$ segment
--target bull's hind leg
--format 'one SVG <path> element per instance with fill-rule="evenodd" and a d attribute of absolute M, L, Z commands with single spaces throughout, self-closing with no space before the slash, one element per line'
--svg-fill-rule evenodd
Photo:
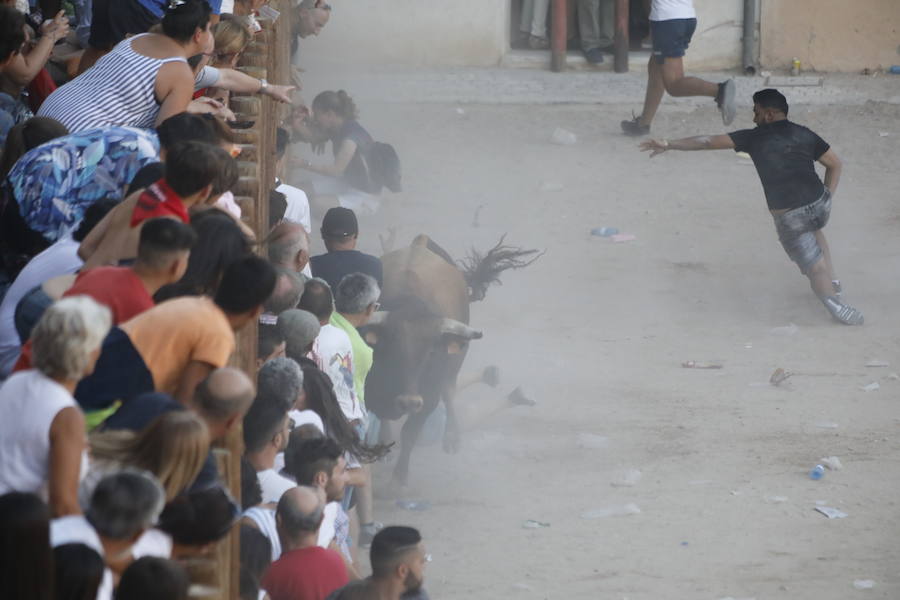
<path fill-rule="evenodd" d="M 411 453 L 417 442 L 426 421 L 431 412 L 424 409 L 409 415 L 401 430 L 401 443 L 397 461 L 394 468 L 392 480 L 392 487 L 402 486 L 406 486 L 408 482 L 409 465 Z"/>
<path fill-rule="evenodd" d="M 445 452 L 454 454 L 459 451 L 461 443 L 461 434 L 455 404 L 456 386 L 447 386 L 441 394 L 446 410 L 446 420 L 445 431 L 443 441 L 443 448 Z"/>

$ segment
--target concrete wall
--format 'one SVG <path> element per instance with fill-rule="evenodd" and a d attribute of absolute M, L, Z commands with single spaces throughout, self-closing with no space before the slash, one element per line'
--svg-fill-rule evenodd
<path fill-rule="evenodd" d="M 742 37 L 743 7 L 743 0 L 693 0 L 698 17 L 698 25 L 684 63 L 692 70 L 705 69 L 730 69 L 740 66 L 742 53 L 741 41 Z"/>
<path fill-rule="evenodd" d="M 804 69 L 823 71 L 860 71 L 864 68 L 886 68 L 900 61 L 900 0 L 762 0 L 761 31 L 762 52 L 761 61 L 766 68 L 788 68 L 794 56 L 799 58 Z"/>
<path fill-rule="evenodd" d="M 325 53 L 337 59 L 366 64 L 430 66 L 482 66 L 497 65 L 509 46 L 509 0 L 354 0 L 349 2 L 333 2 L 333 12 L 330 22 L 317 39 L 303 41 L 316 54 Z"/>
<path fill-rule="evenodd" d="M 336 60 L 365 64 L 431 66 L 496 66 L 509 48 L 510 2 L 517 0 L 355 0 L 351 2 L 333 2 L 334 10 L 330 22 L 318 39 L 306 39 L 303 46 L 318 56 L 326 55 Z M 731 68 L 739 65 L 741 54 L 741 29 L 743 0 L 694 0 L 700 22 L 687 58 L 691 68 Z"/>

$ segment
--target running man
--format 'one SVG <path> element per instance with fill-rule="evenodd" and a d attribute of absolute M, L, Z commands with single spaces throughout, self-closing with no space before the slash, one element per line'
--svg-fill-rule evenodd
<path fill-rule="evenodd" d="M 730 125 L 735 117 L 735 84 L 733 78 L 721 83 L 710 82 L 694 77 L 687 77 L 684 73 L 683 58 L 697 26 L 696 13 L 693 6 L 693 0 L 651 0 L 650 24 L 653 47 L 652 54 L 648 63 L 648 81 L 642 113 L 630 120 L 620 122 L 623 132 L 630 136 L 640 136 L 649 134 L 651 123 L 658 109 L 665 91 L 674 97 L 705 96 L 714 98 L 721 113 L 724 125 Z"/>
<path fill-rule="evenodd" d="M 641 151 L 650 151 L 651 158 L 668 150 L 681 150 L 685 151 L 730 149 L 750 155 L 758 172 L 780 241 L 788 255 L 809 279 L 812 289 L 837 321 L 849 325 L 863 325 L 863 313 L 841 301 L 841 283 L 835 278 L 828 245 L 822 230 L 829 219 L 832 197 L 838 186 L 842 165 L 840 159 L 825 141 L 812 131 L 787 119 L 789 107 L 786 98 L 775 89 L 764 89 L 754 94 L 754 121 L 758 127 L 722 135 L 692 137 L 675 140 L 647 140 L 640 144 Z M 824 185 L 815 171 L 814 160 L 825 166 Z"/>

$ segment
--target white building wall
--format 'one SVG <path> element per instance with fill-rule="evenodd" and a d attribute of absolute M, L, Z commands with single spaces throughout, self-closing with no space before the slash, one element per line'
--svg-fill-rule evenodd
<path fill-rule="evenodd" d="M 305 39 L 303 45 L 319 57 L 324 55 L 344 63 L 415 66 L 496 66 L 509 50 L 510 8 L 510 0 L 355 0 L 351 2 L 335 2 L 331 20 L 318 39 Z M 741 25 L 743 0 L 694 0 L 700 22 L 687 58 L 692 68 L 731 68 L 739 65 L 741 56 Z"/>

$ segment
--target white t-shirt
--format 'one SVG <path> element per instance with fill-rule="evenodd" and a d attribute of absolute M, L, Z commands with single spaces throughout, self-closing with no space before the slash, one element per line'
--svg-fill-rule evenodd
<path fill-rule="evenodd" d="M 338 502 L 331 502 L 325 505 L 323 520 L 320 526 L 317 544 L 319 547 L 328 548 L 335 536 L 335 521 L 340 505 Z"/>
<path fill-rule="evenodd" d="M 325 433 L 324 424 L 321 417 L 315 411 L 307 409 L 302 411 L 293 409 L 288 412 L 288 416 L 293 423 L 295 428 L 308 424 L 311 424 L 317 427 L 323 434 Z"/>
<path fill-rule="evenodd" d="M 262 503 L 265 504 L 273 502 L 277 503 L 280 499 L 283 493 L 289 489 L 296 487 L 296 483 L 281 475 L 273 468 L 257 472 L 258 479 L 262 492 Z"/>
<path fill-rule="evenodd" d="M 96 532 L 83 516 L 77 515 L 53 519 L 50 525 L 50 542 L 52 547 L 73 543 L 79 543 L 84 544 L 93 549 L 105 560 L 105 553 L 100 538 Z M 97 600 L 112 600 L 113 590 L 113 578 L 112 573 L 107 566 L 104 571 L 100 586 L 96 595 Z"/>
<path fill-rule="evenodd" d="M 277 530 L 275 510 L 259 506 L 254 506 L 244 511 L 243 516 L 254 521 L 261 533 L 269 539 L 272 551 L 272 562 L 276 561 L 281 555 L 281 545 Z"/>
<path fill-rule="evenodd" d="M 135 560 L 145 556 L 150 556 L 167 559 L 171 557 L 173 542 L 172 537 L 161 530 L 153 528 L 146 530 L 132 547 L 131 551 L 132 555 Z"/>
<path fill-rule="evenodd" d="M 301 411 L 295 409 L 288 411 L 288 416 L 292 421 L 294 426 L 292 429 L 299 427 L 306 424 L 311 424 L 315 426 L 324 434 L 324 424 L 321 418 L 315 411 L 309 410 L 305 410 Z M 281 474 L 284 468 L 284 453 L 281 452 L 276 455 L 273 468 L 277 473 Z"/>
<path fill-rule="evenodd" d="M 77 250 L 80 244 L 67 235 L 63 237 L 30 260 L 13 282 L 0 304 L 0 378 L 6 377 L 11 371 L 19 355 L 22 343 L 15 328 L 14 318 L 16 307 L 21 299 L 35 287 L 56 276 L 74 273 L 84 264 L 77 255 Z"/>
<path fill-rule="evenodd" d="M 365 419 L 365 412 L 357 398 L 354 389 L 352 351 L 352 346 L 348 335 L 341 329 L 330 324 L 321 326 L 320 332 L 313 345 L 310 357 L 322 371 L 328 375 L 332 382 L 337 399 L 344 415 L 349 421 Z"/>
<path fill-rule="evenodd" d="M 312 233 L 310 212 L 308 196 L 303 190 L 287 184 L 282 183 L 274 189 L 279 192 L 285 195 L 286 203 L 286 209 L 282 220 L 302 225 L 309 236 Z M 308 263 L 301 272 L 308 278 L 312 278 L 311 268 Z"/>
<path fill-rule="evenodd" d="M 693 0 L 653 0 L 649 19 L 652 21 L 661 21 L 675 19 L 685 19 L 696 18 L 696 13 L 693 6 Z"/>
<path fill-rule="evenodd" d="M 53 421 L 58 413 L 65 408 L 78 406 L 66 388 L 36 370 L 32 369 L 13 374 L 0 388 L 0 414 L 5 415 L 0 420 L 0 494 L 15 491 L 38 493 L 47 499 L 47 486 L 49 474 L 50 430 Z M 87 466 L 87 452 L 83 450 L 79 479 L 85 475 Z"/>
<path fill-rule="evenodd" d="M 310 212 L 308 196 L 303 190 L 287 184 L 281 183 L 275 190 L 285 195 L 287 205 L 283 220 L 302 225 L 308 234 L 312 234 Z"/>

